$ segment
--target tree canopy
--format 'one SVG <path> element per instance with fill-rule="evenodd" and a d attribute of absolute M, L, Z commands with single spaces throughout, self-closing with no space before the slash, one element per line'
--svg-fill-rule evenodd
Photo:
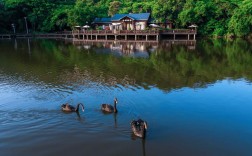
<path fill-rule="evenodd" d="M 11 23 L 15 24 L 17 32 L 25 32 L 25 25 L 24 17 L 27 17 L 28 25 L 31 31 L 48 32 L 61 31 L 66 29 L 70 29 L 75 25 L 84 25 L 88 23 L 91 24 L 95 17 L 110 17 L 117 13 L 139 13 L 150 12 L 152 17 L 159 22 L 163 22 L 169 20 L 173 22 L 175 28 L 187 28 L 190 24 L 195 24 L 199 26 L 198 30 L 200 35 L 209 36 L 218 36 L 229 35 L 242 36 L 249 35 L 252 31 L 252 0 L 0 0 L 0 33 L 11 32 Z"/>

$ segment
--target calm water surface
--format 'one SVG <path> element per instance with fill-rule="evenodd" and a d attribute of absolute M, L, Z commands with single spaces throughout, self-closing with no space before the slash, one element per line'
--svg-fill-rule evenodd
<path fill-rule="evenodd" d="M 165 156 L 169 155 L 178 156 L 252 156 L 252 48 L 251 43 L 243 40 L 228 41 L 216 40 L 201 40 L 196 43 L 179 43 L 175 42 L 145 43 L 68 43 L 64 41 L 23 39 L 25 40 L 0 40 L 0 156 L 35 155 L 39 156 L 50 155 L 68 155 L 141 156 Z M 147 136 L 144 141 L 131 135 L 130 120 L 141 118 L 148 122 Z M 81 112 L 79 116 L 75 113 L 65 113 L 60 110 L 60 105 L 67 102 L 74 105 L 80 102 L 84 103 L 86 112 Z M 100 103 L 113 103 L 113 97 L 118 97 L 118 114 L 103 114 L 100 110 Z"/>

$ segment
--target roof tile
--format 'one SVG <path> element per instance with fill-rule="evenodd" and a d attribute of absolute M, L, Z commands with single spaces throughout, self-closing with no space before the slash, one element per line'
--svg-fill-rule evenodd
<path fill-rule="evenodd" d="M 111 19 L 111 21 L 118 21 L 125 17 L 127 17 L 131 18 L 135 20 L 148 20 L 150 16 L 150 13 L 141 13 L 135 14 L 132 13 L 128 14 L 115 14 Z"/>

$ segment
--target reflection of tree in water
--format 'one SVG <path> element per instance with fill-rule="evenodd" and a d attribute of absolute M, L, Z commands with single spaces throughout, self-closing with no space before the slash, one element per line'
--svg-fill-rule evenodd
<path fill-rule="evenodd" d="M 14 41 L 9 41 L 1 42 L 0 65 L 0 81 L 1 79 L 1 71 L 3 71 L 4 76 L 16 73 L 28 81 L 34 81 L 35 79 L 44 83 L 60 85 L 70 84 L 69 87 L 74 87 L 81 90 L 85 87 L 96 87 L 97 90 L 103 90 L 106 86 L 111 87 L 118 87 L 122 86 L 130 87 L 131 85 L 148 89 L 153 86 L 164 91 L 169 91 L 173 89 L 185 87 L 205 87 L 209 84 L 226 78 L 233 79 L 243 78 L 251 82 L 252 80 L 252 54 L 251 56 L 252 47 L 250 43 L 244 40 L 236 40 L 231 41 L 215 40 L 201 40 L 197 41 L 196 50 L 191 50 L 185 45 L 176 45 L 179 43 L 161 42 L 156 45 L 152 43 L 145 43 L 146 51 L 150 54 L 148 59 L 125 57 L 115 57 L 106 53 L 111 52 L 110 43 L 101 43 L 98 45 L 92 44 L 89 50 L 83 49 L 79 50 L 72 44 L 66 45 L 59 41 L 44 40 L 40 41 L 31 40 L 32 54 L 28 54 L 27 39 L 24 43 L 18 40 L 18 53 L 9 53 L 15 50 L 13 46 Z"/>
<path fill-rule="evenodd" d="M 210 83 L 229 77 L 234 79 L 243 77 L 250 80 L 252 76 L 250 69 L 252 65 L 251 48 L 250 44 L 241 40 L 237 40 L 232 42 L 226 42 L 218 40 L 202 40 L 197 42 L 195 51 L 187 47 L 190 43 L 185 44 L 180 42 L 176 43 L 170 42 L 161 42 L 157 45 L 153 43 L 138 43 L 140 48 L 142 44 L 145 44 L 145 48 L 151 56 L 147 59 L 124 57 L 114 57 L 110 55 L 100 55 L 97 49 L 108 52 L 109 46 L 113 43 L 100 44 L 96 43 L 92 44 L 92 48 L 89 54 L 85 53 L 81 53 L 73 47 L 69 53 L 70 62 L 70 66 L 76 65 L 74 69 L 72 67 L 60 75 L 64 83 L 69 83 L 77 87 L 81 84 L 86 87 L 96 87 L 101 90 L 100 85 L 112 87 L 122 85 L 127 87 L 131 85 L 144 87 L 145 89 L 149 89 L 149 86 L 154 86 L 165 91 L 170 91 L 171 89 L 185 87 L 205 87 Z M 62 52 L 58 52 L 57 55 L 62 57 Z M 131 44 L 129 43 L 122 43 L 123 44 Z M 120 45 L 120 43 L 114 43 Z"/>
<path fill-rule="evenodd" d="M 119 85 L 126 87 L 133 85 L 135 85 L 135 79 L 130 78 L 127 74 L 123 78 L 119 78 L 111 75 L 106 76 L 102 71 L 99 75 L 95 75 L 91 73 L 88 69 L 81 70 L 76 64 L 73 70 L 74 71 L 66 71 L 60 76 L 62 82 L 73 85 L 73 86 L 77 87 L 81 85 L 86 87 L 103 86 L 115 87 Z"/>

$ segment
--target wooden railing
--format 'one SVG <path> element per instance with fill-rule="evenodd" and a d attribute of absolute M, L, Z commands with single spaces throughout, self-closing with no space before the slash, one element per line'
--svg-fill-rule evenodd
<path fill-rule="evenodd" d="M 160 33 L 167 34 L 184 34 L 193 33 L 197 33 L 197 31 L 196 30 L 186 29 L 175 29 L 171 30 L 160 30 Z"/>
<path fill-rule="evenodd" d="M 108 34 L 106 35 L 112 34 L 110 35 L 117 34 L 129 35 L 140 34 L 138 35 L 145 34 L 154 34 L 152 35 L 159 34 L 196 34 L 197 32 L 196 30 L 186 29 L 175 29 L 171 30 L 80 30 L 66 31 L 63 33 L 68 34 L 85 34 L 89 35 L 94 34 L 94 35 L 103 34 Z"/>
<path fill-rule="evenodd" d="M 128 35 L 133 34 L 157 34 L 161 31 L 157 30 L 73 30 L 72 33 L 75 34 L 130 34 Z M 64 33 L 68 33 L 70 32 L 66 32 Z"/>
<path fill-rule="evenodd" d="M 170 35 L 177 35 L 175 34 L 182 35 L 188 35 L 192 34 L 196 36 L 197 32 L 196 30 L 186 29 L 173 29 L 171 30 L 81 30 L 65 31 L 53 33 L 47 33 L 29 34 L 0 34 L 0 38 L 22 37 L 56 37 L 67 38 L 68 36 L 79 35 Z"/>

